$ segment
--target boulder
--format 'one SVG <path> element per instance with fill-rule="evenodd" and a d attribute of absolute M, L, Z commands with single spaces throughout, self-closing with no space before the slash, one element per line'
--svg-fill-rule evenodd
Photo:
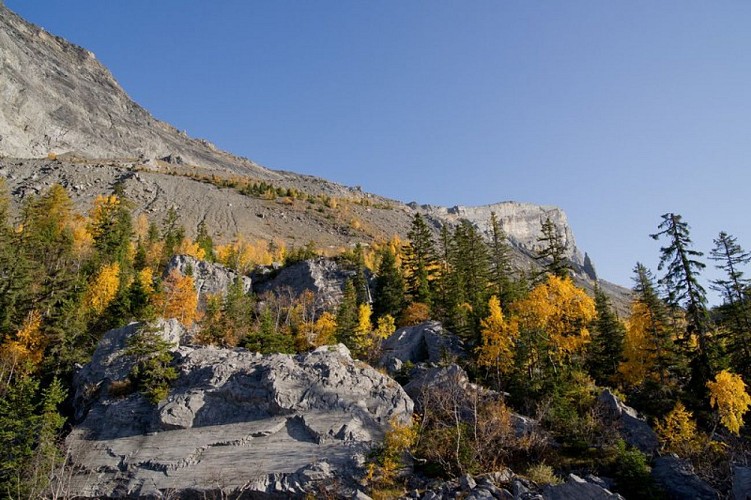
<path fill-rule="evenodd" d="M 172 270 L 176 270 L 185 275 L 191 274 L 194 279 L 197 292 L 199 296 L 199 308 L 205 308 L 206 300 L 207 296 L 218 294 L 225 295 L 231 286 L 239 276 L 242 281 L 243 292 L 247 293 L 251 291 L 251 278 L 239 274 L 223 265 L 200 260 L 188 255 L 176 255 L 170 260 L 165 271 L 165 275 L 169 274 Z"/>
<path fill-rule="evenodd" d="M 738 465 L 734 465 L 732 468 L 732 496 L 733 500 L 751 500 L 751 467 Z"/>
<path fill-rule="evenodd" d="M 548 485 L 543 488 L 543 498 L 546 500 L 591 500 L 614 499 L 624 500 L 621 495 L 611 492 L 607 489 L 603 488 L 597 478 L 593 482 L 573 474 L 569 474 L 566 482 L 558 485 Z"/>
<path fill-rule="evenodd" d="M 358 486 L 353 483 L 372 442 L 381 440 L 391 419 L 405 421 L 411 417 L 414 404 L 395 381 L 362 363 L 353 360 L 344 345 L 322 347 L 305 355 L 262 355 L 242 349 L 176 347 L 176 367 L 179 374 L 166 399 L 154 406 L 138 393 L 113 395 L 109 390 L 86 391 L 86 387 L 101 380 L 121 378 L 129 372 L 133 361 L 123 354 L 123 348 L 138 329 L 136 325 L 106 333 L 91 362 L 77 375 L 77 414 L 83 419 L 68 436 L 67 443 L 75 473 L 67 487 L 72 496 L 97 497 L 125 496 L 134 498 L 169 494 L 182 498 L 236 494 L 265 495 L 281 498 L 300 496 L 336 482 L 353 494 Z M 162 323 L 165 338 L 180 337 L 170 332 L 173 321 Z"/>
<path fill-rule="evenodd" d="M 720 498 L 719 493 L 707 483 L 696 475 L 690 462 L 681 459 L 674 455 L 667 455 L 656 459 L 653 465 L 652 476 L 656 482 L 665 492 L 668 498 L 675 500 L 715 500 Z"/>
<path fill-rule="evenodd" d="M 404 363 L 438 363 L 448 360 L 454 360 L 465 356 L 464 346 L 462 341 L 455 335 L 443 329 L 441 323 L 436 321 L 428 321 L 417 325 L 401 328 L 382 342 L 382 356 L 380 360 L 380 365 L 385 367 L 392 373 L 400 370 Z"/>
<path fill-rule="evenodd" d="M 643 418 L 639 417 L 638 412 L 620 401 L 609 389 L 605 389 L 598 398 L 598 401 L 606 413 L 606 417 L 610 419 L 613 424 L 615 424 L 624 441 L 628 444 L 635 447 L 644 453 L 651 455 L 656 451 L 659 445 L 658 439 L 656 434 Z"/>
<path fill-rule="evenodd" d="M 254 290 L 259 295 L 269 291 L 278 293 L 284 290 L 288 290 L 292 296 L 298 296 L 307 291 L 313 292 L 315 296 L 315 303 L 318 310 L 336 308 L 342 300 L 343 290 L 347 280 L 354 278 L 356 271 L 343 268 L 336 260 L 323 257 L 302 261 L 283 268 L 277 273 L 255 275 Z"/>

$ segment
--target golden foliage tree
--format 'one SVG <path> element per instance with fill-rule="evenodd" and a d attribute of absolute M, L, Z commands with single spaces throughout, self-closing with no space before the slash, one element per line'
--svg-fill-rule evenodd
<path fill-rule="evenodd" d="M 198 296 L 195 286 L 194 279 L 190 276 L 185 276 L 175 269 L 173 269 L 164 281 L 158 309 L 162 311 L 162 316 L 166 318 L 177 318 L 185 327 L 190 327 L 198 318 Z"/>
<path fill-rule="evenodd" d="M 518 322 L 520 335 L 526 335 L 529 341 L 527 343 L 531 351 L 527 354 L 529 361 L 548 359 L 555 365 L 562 366 L 574 356 L 582 352 L 589 341 L 590 336 L 588 326 L 596 315 L 594 300 L 581 289 L 575 286 L 570 278 L 562 278 L 552 274 L 547 276 L 546 281 L 536 286 L 527 297 L 514 303 L 512 313 Z"/>
<path fill-rule="evenodd" d="M 7 339 L 0 347 L 0 361 L 2 359 L 3 377 L 6 373 L 11 376 L 15 371 L 38 366 L 42 361 L 44 350 L 44 338 L 41 331 L 42 317 L 38 311 L 32 310 L 28 314 L 23 323 L 17 332 L 14 339 Z"/>
<path fill-rule="evenodd" d="M 716 374 L 714 381 L 711 381 L 706 384 L 710 392 L 710 404 L 717 409 L 722 424 L 733 433 L 738 435 L 743 422 L 743 416 L 748 410 L 751 405 L 751 398 L 746 391 L 746 386 L 741 377 L 724 370 Z"/>
<path fill-rule="evenodd" d="M 683 457 L 690 456 L 696 452 L 698 448 L 698 438 L 696 424 L 692 417 L 692 412 L 686 409 L 682 403 L 678 401 L 670 412 L 666 415 L 664 419 L 657 422 L 655 426 L 655 430 L 658 436 L 662 450 L 671 453 L 675 453 Z"/>
<path fill-rule="evenodd" d="M 318 346 L 332 344 L 335 340 L 337 327 L 335 315 L 330 312 L 326 311 L 315 321 L 314 326 L 315 337 L 313 341 L 313 346 Z"/>
<path fill-rule="evenodd" d="M 489 315 L 481 321 L 481 332 L 482 344 L 479 348 L 478 365 L 491 368 L 498 374 L 510 372 L 513 367 L 515 342 L 518 335 L 518 326 L 514 321 L 507 322 L 501 309 L 500 301 L 496 296 L 492 296 L 489 301 Z"/>
<path fill-rule="evenodd" d="M 199 260 L 204 260 L 206 256 L 206 253 L 204 249 L 200 247 L 198 243 L 187 238 L 185 238 L 178 246 L 176 250 L 176 254 L 187 255 L 193 257 Z"/>
<path fill-rule="evenodd" d="M 102 313 L 115 298 L 117 294 L 120 282 L 120 265 L 116 262 L 109 264 L 105 264 L 93 278 L 90 282 L 83 301 L 84 305 L 88 311 L 90 311 L 97 315 Z"/>

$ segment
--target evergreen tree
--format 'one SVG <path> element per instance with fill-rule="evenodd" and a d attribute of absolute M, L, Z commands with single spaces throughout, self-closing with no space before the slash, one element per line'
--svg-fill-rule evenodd
<path fill-rule="evenodd" d="M 413 302 L 419 302 L 431 305 L 432 297 L 431 280 L 435 271 L 435 249 L 431 233 L 424 219 L 420 214 L 416 213 L 413 219 L 410 232 L 408 234 L 409 242 L 405 249 L 404 266 L 407 291 Z"/>
<path fill-rule="evenodd" d="M 599 384 L 612 384 L 623 356 L 625 332 L 624 326 L 613 309 L 609 299 L 600 286 L 596 285 L 594 290 L 595 306 L 597 317 L 593 324 L 591 335 L 591 344 L 589 350 L 589 361 L 590 373 Z"/>
<path fill-rule="evenodd" d="M 396 256 L 387 245 L 380 253 L 380 259 L 375 282 L 375 289 L 374 312 L 376 316 L 380 318 L 387 314 L 393 317 L 399 317 L 405 305 L 404 295 L 405 291 L 404 279 L 400 269 L 397 265 Z"/>
<path fill-rule="evenodd" d="M 656 240 L 664 237 L 668 245 L 661 248 L 661 257 L 658 270 L 666 269 L 664 276 L 659 281 L 666 291 L 668 303 L 674 307 L 683 307 L 687 315 L 687 339 L 694 334 L 698 340 L 698 351 L 692 360 L 692 386 L 697 397 L 705 392 L 705 387 L 713 372 L 711 365 L 711 353 L 712 347 L 709 341 L 710 328 L 707 307 L 706 292 L 697 279 L 706 265 L 697 259 L 704 254 L 693 249 L 688 226 L 678 214 L 667 213 L 662 216 L 663 220 L 658 227 L 659 232 L 649 235 Z"/>
<path fill-rule="evenodd" d="M 507 305 L 514 300 L 516 296 L 512 273 L 513 272 L 510 260 L 510 249 L 507 241 L 507 237 L 500 224 L 496 216 L 495 212 L 491 212 L 491 218 L 490 222 L 491 236 L 489 247 L 490 269 L 489 278 L 495 293 L 500 300 L 502 305 Z"/>
<path fill-rule="evenodd" d="M 162 222 L 162 230 L 161 234 L 164 244 L 161 261 L 161 265 L 165 266 L 169 260 L 175 253 L 178 247 L 185 237 L 185 229 L 180 225 L 178 213 L 174 207 L 170 207 Z"/>
<path fill-rule="evenodd" d="M 479 321 L 485 316 L 488 302 L 490 263 L 488 247 L 477 229 L 473 224 L 463 219 L 455 229 L 453 237 L 453 246 L 451 266 L 455 275 L 453 282 L 455 287 L 451 292 L 456 298 L 469 305 L 470 321 L 469 327 L 472 333 L 479 334 Z"/>
<path fill-rule="evenodd" d="M 337 328 L 336 333 L 337 341 L 343 343 L 350 349 L 354 351 L 356 349 L 355 336 L 355 332 L 359 323 L 359 310 L 357 302 L 357 294 L 352 280 L 348 280 L 345 285 L 342 300 L 339 307 L 336 319 Z"/>
<path fill-rule="evenodd" d="M 541 235 L 537 240 L 542 247 L 534 260 L 543 261 L 543 271 L 537 276 L 548 273 L 563 278 L 570 276 L 570 262 L 566 259 L 565 254 L 567 249 L 566 244 L 549 216 L 543 221 L 541 220 Z"/>
<path fill-rule="evenodd" d="M 751 380 L 751 305 L 748 294 L 750 280 L 746 279 L 741 268 L 751 262 L 751 254 L 743 250 L 734 237 L 724 232 L 720 232 L 718 238 L 714 240 L 715 245 L 709 257 L 719 263 L 715 267 L 725 272 L 725 278 L 714 280 L 711 287 L 722 294 L 724 303 L 719 309 L 722 315 L 727 317 L 726 325 L 730 333 L 729 342 L 727 348 L 734 366 L 738 372 L 745 376 L 747 380 Z"/>
<path fill-rule="evenodd" d="M 451 233 L 447 225 L 445 223 L 441 228 L 438 243 L 437 275 L 434 281 L 433 316 L 446 325 L 451 327 L 451 317 L 460 302 L 461 297 L 458 296 L 459 291 L 456 283 L 456 276 L 452 267 L 452 262 L 454 262 L 453 251 L 453 241 Z"/>
<path fill-rule="evenodd" d="M 196 242 L 200 248 L 204 250 L 205 254 L 205 260 L 209 262 L 215 262 L 216 258 L 213 241 L 207 230 L 205 220 L 202 220 L 198 225 L 197 229 Z"/>
<path fill-rule="evenodd" d="M 355 267 L 355 274 L 353 278 L 353 284 L 355 288 L 357 299 L 357 304 L 369 304 L 371 300 L 369 287 L 366 274 L 366 267 L 362 245 L 359 243 L 355 246 L 352 259 Z"/>

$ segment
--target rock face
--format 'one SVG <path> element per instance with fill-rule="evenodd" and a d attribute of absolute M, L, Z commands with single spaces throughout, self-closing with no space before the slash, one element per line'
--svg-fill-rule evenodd
<path fill-rule="evenodd" d="M 558 207 L 515 202 L 511 201 L 476 207 L 456 206 L 450 208 L 438 207 L 427 207 L 430 214 L 443 219 L 456 222 L 461 219 L 466 219 L 476 225 L 480 230 L 489 235 L 491 230 L 490 225 L 491 212 L 495 212 L 499 223 L 511 242 L 516 246 L 529 252 L 536 252 L 540 250 L 541 222 L 549 217 L 556 227 L 561 238 L 567 249 L 566 257 L 573 263 L 581 268 L 584 268 L 584 257 L 577 246 L 565 213 Z"/>
<path fill-rule="evenodd" d="M 644 453 L 651 455 L 657 450 L 659 444 L 657 436 L 645 420 L 639 417 L 636 410 L 624 404 L 609 390 L 605 389 L 598 398 L 598 401 L 605 410 L 610 418 L 617 427 L 623 438 L 626 443 L 637 448 Z"/>
<path fill-rule="evenodd" d="M 674 455 L 666 455 L 655 460 L 652 471 L 652 476 L 663 489 L 669 498 L 675 500 L 716 500 L 720 498 L 719 493 L 696 475 L 693 468 L 689 462 L 681 459 Z"/>
<path fill-rule="evenodd" d="M 623 500 L 623 496 L 611 492 L 595 482 L 591 482 L 578 476 L 570 473 L 567 480 L 564 484 L 543 487 L 543 498 L 546 500 L 590 500 L 613 499 Z"/>
<path fill-rule="evenodd" d="M 71 494 L 89 497 L 141 497 L 169 492 L 184 497 L 244 492 L 285 497 L 300 495 L 316 487 L 323 480 L 345 482 L 353 476 L 371 441 L 381 439 L 391 418 L 405 420 L 411 416 L 413 404 L 396 382 L 364 364 L 353 361 L 344 345 L 323 347 L 305 355 L 262 355 L 238 349 L 176 347 L 178 377 L 167 398 L 155 407 L 139 394 L 113 396 L 109 389 L 113 381 L 125 379 L 132 363 L 121 351 L 128 338 L 137 332 L 138 324 L 108 332 L 92 360 L 77 376 L 77 414 L 83 418 L 66 440 L 78 471 L 70 483 Z M 161 330 L 166 338 L 179 338 L 179 327 L 168 321 Z"/>
<path fill-rule="evenodd" d="M 249 161 L 219 151 L 208 142 L 190 138 L 173 127 L 152 117 L 148 112 L 131 100 L 106 68 L 96 60 L 94 54 L 21 19 L 0 3 L 0 87 L 2 94 L 0 110 L 0 156 L 21 157 L 42 157 L 50 153 L 69 153 L 90 158 L 156 158 L 180 156 L 187 163 L 228 169 L 269 179 L 280 176 Z"/>
<path fill-rule="evenodd" d="M 392 373 L 400 370 L 405 362 L 414 363 L 438 363 L 442 361 L 464 357 L 465 353 L 463 343 L 457 336 L 445 330 L 439 321 L 428 321 L 417 325 L 403 328 L 396 331 L 382 343 L 383 354 L 380 360 L 380 365 L 385 367 Z"/>
<path fill-rule="evenodd" d="M 231 286 L 239 276 L 242 281 L 244 293 L 248 293 L 251 289 L 251 278 L 239 275 L 235 272 L 222 265 L 199 260 L 193 257 L 185 255 L 176 255 L 170 260 L 164 274 L 169 274 L 172 270 L 176 270 L 184 275 L 191 274 L 194 279 L 197 292 L 199 296 L 199 306 L 205 306 L 207 296 L 218 294 L 225 295 Z"/>
<path fill-rule="evenodd" d="M 751 467 L 746 466 L 734 465 L 732 468 L 732 496 L 733 500 L 751 500 Z"/>
<path fill-rule="evenodd" d="M 343 290 L 347 280 L 352 279 L 355 275 L 355 271 L 344 269 L 333 259 L 321 257 L 293 264 L 284 268 L 273 278 L 262 281 L 262 277 L 254 282 L 254 293 L 261 294 L 268 291 L 279 292 L 286 289 L 294 296 L 298 296 L 307 290 L 314 293 L 317 308 L 322 309 L 336 308 L 342 300 Z"/>

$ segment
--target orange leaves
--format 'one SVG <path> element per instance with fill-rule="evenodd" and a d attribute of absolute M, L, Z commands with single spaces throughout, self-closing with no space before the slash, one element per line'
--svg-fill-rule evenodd
<path fill-rule="evenodd" d="M 252 242 L 246 241 L 242 236 L 238 236 L 233 242 L 225 245 L 217 246 L 215 252 L 219 262 L 242 273 L 248 272 L 258 265 L 270 265 L 275 261 L 283 261 L 286 251 L 284 244 L 279 242 L 271 243 L 262 239 Z"/>
<path fill-rule="evenodd" d="M 163 291 L 157 302 L 157 306 L 162 312 L 162 316 L 166 318 L 177 318 L 185 327 L 190 327 L 197 320 L 199 316 L 197 308 L 198 302 L 198 294 L 196 290 L 194 281 L 191 276 L 184 276 L 174 268 L 163 282 Z"/>
<path fill-rule="evenodd" d="M 719 414 L 721 423 L 734 434 L 738 435 L 740 428 L 743 424 L 743 416 L 748 410 L 751 405 L 751 398 L 746 391 L 746 386 L 741 377 L 731 373 L 724 369 L 716 375 L 714 382 L 708 382 L 707 386 L 710 392 L 710 404 L 717 409 Z"/>
<path fill-rule="evenodd" d="M 95 314 L 101 314 L 114 299 L 116 297 L 119 286 L 120 270 L 120 265 L 117 262 L 104 265 L 100 270 L 92 279 L 83 299 L 84 307 Z"/>
<path fill-rule="evenodd" d="M 655 430 L 657 434 L 663 450 L 672 453 L 676 453 L 684 457 L 692 455 L 698 449 L 698 435 L 695 421 L 692 419 L 693 415 L 679 400 L 673 409 L 666 415 L 664 419 L 657 422 L 655 426 Z"/>
<path fill-rule="evenodd" d="M 206 253 L 204 249 L 200 247 L 197 243 L 186 238 L 179 244 L 176 250 L 176 254 L 183 255 L 187 255 L 195 258 L 199 260 L 204 260 L 206 256 Z"/>
<path fill-rule="evenodd" d="M 508 372 L 513 368 L 514 350 L 516 340 L 518 336 L 518 325 L 515 321 L 507 322 L 503 316 L 499 299 L 493 295 L 489 301 L 489 315 L 481 321 L 481 328 L 482 344 L 479 349 L 478 363 L 482 366 L 493 366 L 501 372 Z"/>

